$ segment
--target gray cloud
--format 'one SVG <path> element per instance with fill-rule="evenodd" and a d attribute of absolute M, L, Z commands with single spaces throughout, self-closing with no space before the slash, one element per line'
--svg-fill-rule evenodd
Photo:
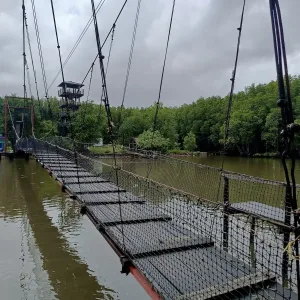
<path fill-rule="evenodd" d="M 201 96 L 226 95 L 230 88 L 230 78 L 234 62 L 239 24 L 243 0 L 177 0 L 162 95 L 162 100 L 165 105 L 178 105 L 195 101 Z M 148 106 L 157 100 L 158 91 L 172 1 L 161 0 L 143 1 L 141 5 L 140 19 L 127 93 L 125 101 L 125 106 Z M 267 82 L 275 78 L 275 70 L 268 0 L 247 0 L 244 25 L 241 46 L 241 50 L 236 83 L 236 90 L 240 90 L 252 83 Z M 20 1 L 3 1 L 0 14 L 0 88 L 2 95 L 13 93 L 22 94 L 22 12 Z M 107 78 L 110 103 L 114 105 L 121 104 L 137 1 L 129 0 L 127 5 L 117 25 L 110 65 Z M 71 3 L 66 0 L 54 1 L 63 60 L 68 54 L 91 14 L 90 0 L 76 0 Z M 48 85 L 59 70 L 59 63 L 50 5 L 50 0 L 35 1 L 44 56 Z M 300 4 L 298 0 L 281 1 L 288 57 L 291 73 L 297 73 L 300 65 L 299 39 L 297 38 L 298 18 Z M 65 69 L 66 80 L 81 81 L 88 69 L 97 52 L 96 47 L 93 23 Z M 98 21 L 102 42 L 106 35 L 124 0 L 107 0 L 98 15 Z M 44 95 L 39 63 L 30 1 L 26 0 L 29 27 L 37 72 L 40 92 Z M 101 91 L 101 81 L 98 61 L 95 67 L 90 98 L 99 102 Z M 61 75 L 50 90 L 51 95 L 56 95 L 57 86 L 61 81 Z M 103 51 L 107 55 L 109 43 L 108 41 Z M 30 55 L 27 49 L 28 61 Z"/>

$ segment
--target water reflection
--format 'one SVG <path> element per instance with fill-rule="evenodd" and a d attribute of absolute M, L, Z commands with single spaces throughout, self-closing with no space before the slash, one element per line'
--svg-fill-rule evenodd
<path fill-rule="evenodd" d="M 92 274 L 87 265 L 78 255 L 76 251 L 68 243 L 64 236 L 70 233 L 75 234 L 81 224 L 81 218 L 74 203 L 65 200 L 64 195 L 60 193 L 58 186 L 54 184 L 48 174 L 42 169 L 38 167 L 34 160 L 26 163 L 22 160 L 11 161 L 3 160 L 0 164 L 0 222 L 1 228 L 10 227 L 1 233 L 1 243 L 0 250 L 2 254 L 0 261 L 0 270 L 6 270 L 10 268 L 11 272 L 1 273 L 1 292 L 4 291 L 4 299 L 31 299 L 35 298 L 42 299 L 114 299 L 114 292 L 99 283 L 96 276 Z M 59 210 L 58 227 L 54 226 L 50 213 Z M 19 261 L 12 261 L 8 262 L 4 260 L 12 257 L 12 251 L 15 257 L 19 257 Z M 16 278 L 16 274 L 20 274 L 18 287 L 13 283 Z M 5 287 L 4 282 L 8 283 L 10 287 Z"/>

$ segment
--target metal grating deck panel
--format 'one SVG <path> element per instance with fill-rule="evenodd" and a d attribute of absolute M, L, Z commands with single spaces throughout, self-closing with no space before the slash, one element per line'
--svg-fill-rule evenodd
<path fill-rule="evenodd" d="M 115 193 L 103 194 L 105 193 L 97 194 L 85 194 L 83 193 L 78 196 L 81 201 L 87 204 L 93 205 L 100 204 L 110 203 L 114 203 L 118 204 L 120 202 L 127 202 L 125 203 L 134 202 L 145 203 L 146 201 L 144 198 L 138 197 L 126 192 L 121 192 L 123 193 Z"/>
<path fill-rule="evenodd" d="M 157 255 L 170 252 L 181 251 L 194 248 L 209 247 L 215 245 L 211 239 L 187 230 L 182 227 L 177 225 L 175 222 L 170 221 L 168 222 L 154 222 L 135 224 L 119 225 L 109 228 L 109 233 L 113 236 L 115 241 L 122 247 L 123 238 L 122 233 L 124 233 L 125 248 L 130 254 L 132 258 L 136 258 L 141 257 Z"/>
<path fill-rule="evenodd" d="M 110 192 L 118 192 L 118 190 L 123 191 L 125 191 L 120 189 L 117 186 L 111 183 L 105 182 L 99 182 L 101 183 L 90 184 L 92 183 L 87 183 L 73 184 L 67 187 L 73 192 L 76 193 L 80 192 L 81 193 L 88 193 L 97 192 L 101 193 Z"/>
<path fill-rule="evenodd" d="M 125 203 L 127 204 L 112 204 L 92 206 L 88 206 L 88 210 L 94 217 L 100 223 L 107 226 L 111 226 L 115 225 L 119 223 L 132 223 L 147 222 L 153 220 L 170 220 L 171 218 L 151 206 L 144 204 Z M 120 214 L 120 208 L 122 215 L 122 220 Z"/>

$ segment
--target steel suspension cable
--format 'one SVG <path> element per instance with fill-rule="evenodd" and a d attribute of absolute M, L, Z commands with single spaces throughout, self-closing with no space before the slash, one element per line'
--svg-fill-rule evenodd
<path fill-rule="evenodd" d="M 29 91 L 31 99 L 33 99 L 33 97 L 31 85 L 30 75 L 29 68 L 27 60 L 26 61 L 26 67 L 27 79 Z M 27 94 L 26 97 L 27 99 Z"/>
<path fill-rule="evenodd" d="M 66 104 L 68 107 L 68 98 L 66 94 L 66 85 L 65 80 L 61 54 L 59 41 L 57 28 L 56 21 L 55 12 L 53 2 L 53 0 L 50 0 L 51 4 L 53 20 L 55 31 L 56 39 L 57 43 L 57 47 L 59 56 L 59 60 L 60 64 L 61 72 L 63 83 L 64 99 L 65 97 Z M 68 108 L 67 106 L 67 118 L 70 122 L 71 136 L 73 141 L 74 151 L 75 149 L 74 138 L 73 133 L 73 129 L 71 120 Z"/>
<path fill-rule="evenodd" d="M 59 41 L 57 28 L 56 21 L 55 12 L 53 2 L 53 0 L 50 0 L 51 4 L 53 20 L 55 31 L 58 52 L 60 65 L 60 72 L 62 76 L 63 83 L 63 87 L 64 93 L 65 95 L 66 89 L 65 80 L 63 68 L 61 52 L 60 47 Z M 65 96 L 66 101 L 67 101 L 67 97 Z"/>
<path fill-rule="evenodd" d="M 33 17 L 34 21 L 35 30 L 39 56 L 41 70 L 42 72 L 42 76 L 44 88 L 45 95 L 46 101 L 47 99 L 48 109 L 49 115 L 52 122 L 52 126 L 54 125 L 53 116 L 53 114 L 50 101 L 48 95 L 48 91 L 47 80 L 44 63 L 43 54 L 40 37 L 39 30 L 38 22 L 37 17 L 36 11 L 35 4 L 34 0 L 31 0 Z"/>
<path fill-rule="evenodd" d="M 110 44 L 108 57 L 106 67 L 105 73 L 107 77 L 108 68 L 110 60 L 112 49 L 114 39 L 115 29 L 116 25 L 114 23 L 113 28 L 111 36 L 111 40 Z M 100 101 L 99 107 L 98 120 L 99 121 L 101 117 L 102 103 L 103 93 L 103 89 L 102 89 Z"/>
<path fill-rule="evenodd" d="M 153 125 L 152 138 L 151 143 L 151 147 L 152 149 L 154 136 L 156 130 L 157 124 L 158 115 L 162 89 L 164 77 L 165 69 L 167 58 L 169 45 L 172 27 L 173 22 L 173 18 L 175 9 L 176 0 L 173 0 L 173 4 L 172 7 L 170 20 L 169 25 L 167 40 L 164 57 L 163 64 L 160 81 L 158 96 L 158 99 L 156 103 L 156 108 Z M 151 172 L 153 165 L 152 163 L 148 168 L 146 178 L 148 178 Z"/>
<path fill-rule="evenodd" d="M 244 18 L 244 14 L 246 2 L 246 0 L 244 0 L 243 3 L 242 11 L 239 28 L 238 26 L 237 30 L 239 31 L 238 35 L 238 39 L 236 51 L 235 61 L 233 71 L 232 70 L 231 86 L 228 103 L 226 115 L 225 131 L 224 136 L 224 151 L 225 153 L 226 148 L 226 144 L 228 139 L 229 134 L 229 130 L 231 113 L 233 98 L 235 83 L 237 68 L 239 56 L 241 39 L 243 24 Z M 223 171 L 224 165 L 224 153 L 223 156 L 221 168 Z"/>
<path fill-rule="evenodd" d="M 7 107 L 11 121 L 12 122 L 12 126 L 14 130 L 15 134 L 17 138 L 18 141 L 20 138 L 18 134 L 14 125 L 13 119 L 11 113 L 10 108 L 8 102 L 7 103 Z"/>
<path fill-rule="evenodd" d="M 138 0 L 137 8 L 136 13 L 133 31 L 131 44 L 128 61 L 127 69 L 126 74 L 124 87 L 123 94 L 120 111 L 119 118 L 118 126 L 120 129 L 121 123 L 122 125 L 123 120 L 122 116 L 124 107 L 124 103 L 127 90 L 128 82 L 130 74 L 131 67 L 133 54 L 134 50 L 136 35 L 138 25 L 140 9 L 141 4 L 141 0 Z M 123 145 L 124 143 L 124 138 L 122 143 Z"/>
<path fill-rule="evenodd" d="M 96 13 L 95 12 L 94 0 L 91 0 L 91 5 L 92 7 L 94 24 L 96 41 L 98 53 L 99 63 L 101 75 L 102 83 L 103 94 L 104 98 L 103 99 L 107 117 L 108 127 L 108 132 L 110 136 L 113 150 L 113 155 L 114 163 L 116 178 L 116 184 L 118 188 L 118 197 L 119 209 L 121 224 L 121 231 L 123 239 L 123 246 L 125 249 L 125 240 L 123 226 L 122 210 L 121 205 L 120 193 L 119 182 L 119 178 L 116 157 L 116 153 L 114 137 L 113 132 L 113 122 L 111 113 L 106 81 L 106 77 L 104 65 L 104 57 L 102 54 L 102 49 L 99 32 Z"/>
<path fill-rule="evenodd" d="M 121 15 L 128 1 L 129 0 L 125 0 L 112 26 L 105 38 L 103 43 L 101 47 L 101 51 L 104 46 L 107 40 L 111 33 L 114 29 L 116 25 L 116 23 Z M 82 81 L 82 85 L 84 83 L 93 66 L 98 58 L 99 54 L 98 52 L 97 54 L 93 61 L 84 78 Z"/>
<path fill-rule="evenodd" d="M 138 0 L 137 8 L 134 26 L 132 37 L 131 47 L 130 49 L 128 63 L 127 69 L 125 82 L 122 100 L 121 107 L 121 113 L 124 105 L 124 103 L 125 97 L 127 89 L 128 82 L 130 73 L 132 60 L 135 43 L 137 29 L 138 25 L 140 8 L 141 4 L 141 0 Z"/>
<path fill-rule="evenodd" d="M 222 172 L 224 169 L 225 155 L 226 147 L 229 135 L 230 123 L 231 112 L 233 100 L 234 90 L 238 63 L 240 48 L 241 39 L 244 19 L 244 15 L 246 3 L 246 0 L 243 0 L 243 3 L 241 15 L 239 27 L 237 28 L 238 32 L 238 39 L 237 43 L 235 59 L 234 66 L 232 73 L 232 77 L 230 78 L 231 86 L 226 114 L 224 133 L 224 142 L 222 158 L 221 166 L 221 170 L 219 180 L 217 193 L 216 197 L 216 201 L 218 201 L 220 196 L 221 188 L 222 176 Z M 212 237 L 214 227 L 216 219 L 216 214 L 211 220 L 211 226 L 210 233 Z M 224 222 L 224 227 L 229 226 L 227 225 L 228 219 L 225 215 Z M 229 198 L 224 204 L 224 211 L 226 210 Z M 224 230 L 223 236 L 224 241 L 227 237 L 227 234 Z"/>
<path fill-rule="evenodd" d="M 73 47 L 69 53 L 63 64 L 63 68 L 65 67 L 72 56 L 76 50 L 81 41 L 85 35 L 93 20 L 93 16 L 92 15 L 82 31 L 78 38 Z M 96 15 L 99 12 L 106 0 L 100 0 L 96 8 Z M 50 89 L 60 74 L 61 70 L 60 69 L 54 78 L 51 82 L 49 86 L 49 90 Z"/>
<path fill-rule="evenodd" d="M 35 6 L 35 0 L 31 0 L 33 16 L 35 28 L 36 37 L 37 41 L 39 56 L 40 60 L 40 64 L 42 73 L 43 81 L 45 93 L 45 98 L 48 99 L 48 92 L 47 81 L 44 63 L 43 54 L 40 37 L 38 24 Z"/>
<path fill-rule="evenodd" d="M 25 20 L 26 16 L 25 15 L 25 5 L 24 0 L 22 2 L 23 20 L 23 84 L 24 102 L 24 109 L 25 107 L 26 89 L 26 61 L 25 44 Z"/>
<path fill-rule="evenodd" d="M 37 97 L 39 108 L 40 112 L 41 110 L 40 101 L 38 87 L 37 83 L 37 79 L 36 72 L 34 64 L 33 56 L 31 44 L 27 21 L 26 12 L 25 13 L 25 24 L 27 36 L 28 47 L 29 49 L 31 59 L 32 69 L 34 77 L 36 91 Z"/>
<path fill-rule="evenodd" d="M 175 8 L 176 0 L 173 0 L 173 3 L 171 15 L 168 32 L 167 42 L 165 52 L 163 65 L 161 75 L 159 90 L 157 103 L 156 104 L 156 110 L 154 118 L 153 131 L 153 132 L 156 130 L 158 114 L 161 97 L 162 88 L 163 84 L 165 69 L 168 52 L 170 37 L 172 28 L 174 12 Z"/>
<path fill-rule="evenodd" d="M 291 221 L 291 211 L 293 211 L 294 217 L 294 224 L 295 228 L 299 228 L 299 219 L 297 199 L 295 175 L 295 133 L 300 131 L 300 126 L 294 123 L 293 111 L 292 104 L 286 54 L 284 34 L 280 8 L 278 0 L 269 0 L 271 20 L 273 37 L 275 60 L 277 75 L 279 99 L 277 103 L 281 110 L 281 112 L 283 127 L 281 134 L 283 140 L 284 148 L 282 154 L 282 163 L 286 180 L 285 211 L 285 223 L 290 225 Z M 288 255 L 285 251 L 283 254 L 282 272 L 282 276 L 284 284 L 287 284 L 288 280 Z M 300 267 L 299 260 L 296 260 L 296 270 L 298 294 L 300 296 Z M 299 257 L 299 247 L 298 238 L 300 234 L 299 230 L 296 230 L 294 247 L 296 256 Z M 290 232 L 285 232 L 283 239 L 283 247 L 286 248 L 289 242 L 290 236 Z M 289 175 L 286 159 L 289 155 L 291 159 L 291 169 Z"/>
<path fill-rule="evenodd" d="M 93 72 L 94 66 L 91 71 L 91 74 L 89 84 L 87 97 L 85 106 L 85 110 L 83 116 L 82 121 L 83 127 L 85 124 L 85 119 L 87 111 L 88 102 L 90 93 L 91 85 L 93 76 Z"/>
<path fill-rule="evenodd" d="M 25 112 L 25 108 L 27 100 L 26 101 L 27 96 L 26 83 L 26 59 L 25 40 L 25 21 L 26 17 L 25 12 L 25 4 L 24 0 L 22 2 L 23 21 L 23 61 L 23 95 L 24 93 L 23 108 L 24 110 L 22 116 L 22 124 L 23 124 L 22 128 L 22 132 L 21 137 L 23 137 L 25 124 L 25 118 L 24 116 Z"/>

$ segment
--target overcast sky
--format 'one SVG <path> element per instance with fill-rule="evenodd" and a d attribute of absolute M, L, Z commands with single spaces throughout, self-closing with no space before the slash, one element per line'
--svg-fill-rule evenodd
<path fill-rule="evenodd" d="M 165 105 L 174 106 L 193 102 L 202 96 L 227 95 L 230 89 L 230 78 L 234 62 L 238 32 L 236 29 L 239 24 L 243 0 L 177 0 L 161 100 Z M 173 0 L 142 0 L 141 4 L 140 17 L 127 93 L 124 106 L 148 106 L 157 100 L 162 65 L 172 4 Z M 247 0 L 236 84 L 236 92 L 253 83 L 267 82 L 275 78 L 275 69 L 268 0 Z M 1 0 L 0 19 L 0 95 L 15 93 L 22 95 L 22 17 L 21 0 Z M 117 24 L 111 59 L 107 77 L 109 100 L 112 105 L 120 105 L 122 97 L 136 9 L 138 0 L 129 0 Z M 54 0 L 60 42 L 63 60 L 66 58 L 92 13 L 90 0 Z M 59 69 L 59 62 L 51 10 L 50 0 L 35 0 L 48 86 L 52 81 Z M 300 45 L 298 17 L 300 13 L 300 0 L 280 0 L 283 18 L 290 74 L 299 74 L 300 60 Z M 81 82 L 97 52 L 93 23 L 65 69 L 65 79 Z M 102 42 L 125 0 L 106 0 L 98 15 L 98 22 Z M 31 0 L 25 1 L 29 28 L 40 94 L 44 94 L 32 14 Z M 98 60 L 94 72 L 90 98 L 99 103 L 101 91 L 100 69 Z M 50 90 L 50 95 L 57 95 L 57 86 L 62 80 L 60 75 Z M 108 54 L 109 42 L 104 48 L 104 55 Z M 30 64 L 32 88 L 33 86 L 32 68 Z M 26 51 L 28 61 L 30 62 L 28 47 Z"/>

